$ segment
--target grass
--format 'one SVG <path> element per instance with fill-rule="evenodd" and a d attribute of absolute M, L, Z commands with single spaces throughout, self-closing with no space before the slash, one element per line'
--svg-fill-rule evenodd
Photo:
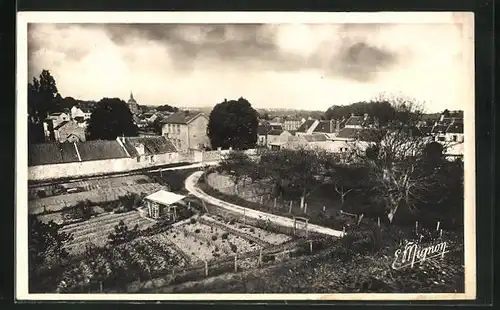
<path fill-rule="evenodd" d="M 340 230 L 349 222 L 349 219 L 340 217 L 336 214 L 332 215 L 326 215 L 321 212 L 317 212 L 304 214 L 299 208 L 292 209 L 292 213 L 288 212 L 288 208 L 274 208 L 271 206 L 249 201 L 239 196 L 225 194 L 216 189 L 212 188 L 207 182 L 204 182 L 204 178 L 201 178 L 197 185 L 202 190 L 209 195 L 222 200 L 244 207 L 287 217 L 295 216 L 308 217 L 311 223 L 322 225 L 335 229 Z"/>

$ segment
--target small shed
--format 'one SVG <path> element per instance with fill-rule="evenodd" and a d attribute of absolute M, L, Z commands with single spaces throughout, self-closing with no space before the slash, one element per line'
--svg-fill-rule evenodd
<path fill-rule="evenodd" d="M 177 216 L 177 207 L 182 206 L 181 202 L 185 197 L 185 196 L 177 194 L 163 190 L 160 190 L 144 198 L 145 202 L 148 212 L 149 217 L 156 219 L 164 217 L 170 220 L 176 220 Z"/>

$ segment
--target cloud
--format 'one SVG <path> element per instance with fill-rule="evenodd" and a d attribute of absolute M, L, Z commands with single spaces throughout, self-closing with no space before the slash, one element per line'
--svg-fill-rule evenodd
<path fill-rule="evenodd" d="M 439 105 L 452 105 L 461 86 L 459 75 L 464 65 L 460 63 L 462 47 L 456 27 L 450 24 L 436 25 L 352 24 L 120 24 L 31 24 L 28 29 L 29 77 L 37 76 L 42 69 L 49 69 L 53 74 L 63 95 L 97 100 L 104 96 L 125 96 L 131 91 L 146 104 L 210 105 L 230 96 L 255 98 L 257 106 L 288 106 L 325 109 L 332 104 L 346 104 L 353 101 L 369 99 L 380 92 L 401 91 L 423 100 L 444 101 Z M 436 85 L 449 92 L 444 94 Z"/>

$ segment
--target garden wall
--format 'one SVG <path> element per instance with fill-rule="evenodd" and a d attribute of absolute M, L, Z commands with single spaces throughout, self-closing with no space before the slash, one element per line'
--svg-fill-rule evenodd
<path fill-rule="evenodd" d="M 114 173 L 120 173 L 171 164 L 184 163 L 196 163 L 220 160 L 221 156 L 228 153 L 228 150 L 220 151 L 193 151 L 185 153 L 171 153 L 143 156 L 132 158 L 123 158 L 78 162 L 34 166 L 28 167 L 28 180 L 32 181 L 57 179 L 64 178 L 69 176 L 74 177 L 93 176 Z M 252 150 L 246 151 L 251 153 Z"/>

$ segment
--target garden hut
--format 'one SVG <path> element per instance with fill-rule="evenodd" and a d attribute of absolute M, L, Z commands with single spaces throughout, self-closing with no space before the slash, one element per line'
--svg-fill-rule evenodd
<path fill-rule="evenodd" d="M 148 216 L 152 218 L 157 219 L 163 217 L 170 220 L 176 220 L 177 216 L 177 207 L 182 206 L 181 201 L 186 197 L 175 193 L 162 190 L 160 190 L 144 198 L 145 202 L 148 212 Z"/>

